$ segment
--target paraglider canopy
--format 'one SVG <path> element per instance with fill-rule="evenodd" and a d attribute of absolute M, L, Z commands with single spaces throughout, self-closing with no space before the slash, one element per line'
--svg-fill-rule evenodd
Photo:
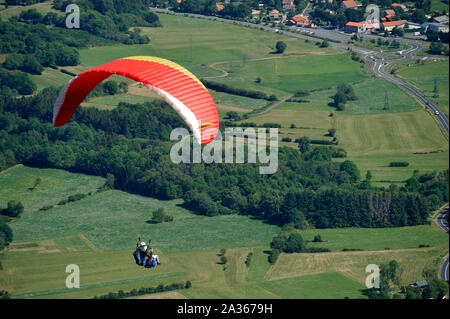
<path fill-rule="evenodd" d="M 118 74 L 142 83 L 148 88 L 164 99 L 185 121 L 200 144 L 208 144 L 215 138 L 219 127 L 219 119 L 216 106 L 208 91 L 198 78 L 181 66 L 171 61 L 155 57 L 145 56 L 134 56 L 112 61 L 81 73 L 69 81 L 60 92 L 53 111 L 53 126 L 62 126 L 68 122 L 80 104 L 94 87 L 113 74 Z"/>

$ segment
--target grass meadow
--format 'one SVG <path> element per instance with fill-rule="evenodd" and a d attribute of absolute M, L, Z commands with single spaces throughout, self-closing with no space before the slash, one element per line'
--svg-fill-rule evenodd
<path fill-rule="evenodd" d="M 22 217 L 10 223 L 15 240 L 0 256 L 3 268 L 0 274 L 0 287 L 9 291 L 14 298 L 88 298 L 120 290 L 130 290 L 189 280 L 193 283 L 192 288 L 173 292 L 170 296 L 174 298 L 328 298 L 361 297 L 367 263 L 380 263 L 395 259 L 403 266 L 402 278 L 406 281 L 421 279 L 421 269 L 439 260 L 448 249 L 448 238 L 437 226 L 431 225 L 397 228 L 367 229 L 318 229 L 302 231 L 303 237 L 310 242 L 317 233 L 321 235 L 324 243 L 307 243 L 311 246 L 329 247 L 333 252 L 316 254 L 283 254 L 275 265 L 269 265 L 266 252 L 273 237 L 280 228 L 240 215 L 210 217 L 198 216 L 180 207 L 178 201 L 161 201 L 113 190 L 93 194 L 81 200 L 44 211 L 37 211 L 38 207 L 46 203 L 52 204 L 74 192 L 88 192 L 103 184 L 103 178 L 81 175 L 62 171 L 16 166 L 0 174 L 0 192 L 2 200 L 19 199 L 24 203 L 25 211 Z M 153 246 L 161 258 L 162 265 L 154 270 L 143 269 L 135 265 L 131 254 L 138 236 L 144 238 L 151 237 Z M 76 263 L 80 268 L 81 288 L 76 290 L 65 289 L 65 266 Z M 174 219 L 173 223 L 151 224 L 151 211 L 162 206 Z M 227 266 L 220 265 L 219 248 L 226 248 Z M 43 180 L 34 191 L 27 190 L 38 176 Z M 253 253 L 249 268 L 244 264 L 249 252 Z M 360 249 L 364 251 L 342 252 L 343 248 Z M 145 298 L 159 298 L 167 295 L 154 294 Z M 51 188 L 48 184 L 52 179 L 57 186 Z M 431 245 L 427 248 L 417 248 L 419 244 Z"/>
<path fill-rule="evenodd" d="M 449 74 L 448 76 L 449 65 L 449 61 L 427 61 L 423 64 L 419 64 L 403 62 L 397 64 L 393 67 L 398 68 L 396 75 L 407 81 L 407 82 L 420 90 L 425 96 L 433 101 L 445 115 L 449 119 Z M 434 89 L 435 80 L 437 81 L 438 89 L 438 96 L 435 96 Z"/>

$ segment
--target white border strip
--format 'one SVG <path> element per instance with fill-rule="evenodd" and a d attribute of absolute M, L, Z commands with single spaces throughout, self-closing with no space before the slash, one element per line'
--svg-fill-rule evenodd
<path fill-rule="evenodd" d="M 148 84 L 144 83 L 144 86 L 151 90 L 151 91 L 155 93 L 172 106 L 172 107 L 183 119 L 188 125 L 193 133 L 193 135 L 197 140 L 198 143 L 201 144 L 201 133 L 198 121 L 194 113 L 179 100 L 165 91 L 159 88 L 152 86 Z"/>

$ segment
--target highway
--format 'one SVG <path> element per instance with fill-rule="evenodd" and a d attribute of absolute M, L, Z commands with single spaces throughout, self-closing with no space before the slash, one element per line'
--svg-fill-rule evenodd
<path fill-rule="evenodd" d="M 401 57 L 396 59 L 384 59 L 376 58 L 376 54 L 370 54 L 366 55 L 365 59 L 374 62 L 374 73 L 378 76 L 384 77 L 387 80 L 394 83 L 408 91 L 424 104 L 426 107 L 430 109 L 441 125 L 448 136 L 449 132 L 449 125 L 448 120 L 435 104 L 428 99 L 421 93 L 413 87 L 396 77 L 386 72 L 385 69 L 389 64 L 401 61 L 408 60 L 415 60 L 414 52 L 419 50 L 423 48 L 421 44 L 413 42 L 409 43 L 411 48 L 401 53 Z"/>
<path fill-rule="evenodd" d="M 445 208 L 442 213 L 441 213 L 437 219 L 437 222 L 440 227 L 448 234 L 449 230 L 448 223 L 448 218 L 449 208 Z M 448 283 L 449 279 L 449 259 L 448 254 L 440 270 L 440 275 L 441 279 L 446 280 Z"/>

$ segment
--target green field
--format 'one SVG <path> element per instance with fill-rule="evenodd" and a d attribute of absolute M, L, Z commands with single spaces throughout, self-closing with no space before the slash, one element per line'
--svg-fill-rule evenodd
<path fill-rule="evenodd" d="M 392 228 L 370 228 L 372 229 L 358 228 L 330 229 L 319 229 L 302 231 L 302 235 L 305 240 L 312 241 L 315 236 L 319 234 L 324 242 L 316 243 L 311 242 L 307 244 L 310 247 L 324 247 L 334 251 L 341 251 L 344 249 L 381 250 L 388 248 L 390 249 L 411 248 L 416 248 L 420 245 L 440 246 L 445 245 L 448 241 L 447 235 L 443 232 L 437 232 L 434 225 L 425 225 L 421 226 Z"/>
<path fill-rule="evenodd" d="M 21 165 L 18 165 L 0 173 L 0 207 L 6 207 L 8 200 L 18 200 L 22 202 L 24 206 L 24 218 L 32 217 L 34 212 L 38 211 L 42 207 L 49 205 L 55 205 L 61 200 L 78 193 L 84 193 L 95 192 L 97 188 L 104 184 L 105 179 L 99 177 L 70 173 L 62 170 L 46 168 L 45 169 L 33 168 Z M 37 178 L 41 179 L 40 184 L 33 190 L 29 190 L 34 184 Z"/>
<path fill-rule="evenodd" d="M 45 68 L 41 75 L 30 75 L 31 80 L 35 83 L 37 87 L 37 91 L 41 91 L 45 88 L 52 86 L 56 87 L 60 87 L 66 84 L 72 77 L 72 76 L 63 73 L 58 70 L 53 69 L 49 68 Z"/>
<path fill-rule="evenodd" d="M 430 265 L 448 250 L 448 237 L 436 226 L 421 226 L 381 229 L 327 229 L 302 231 L 305 240 L 310 240 L 319 233 L 326 242 L 307 245 L 327 247 L 336 252 L 316 254 L 283 254 L 275 267 L 267 262 L 268 244 L 280 228 L 243 216 L 234 215 L 211 217 L 198 216 L 178 206 L 179 201 L 161 201 L 114 190 L 95 193 L 81 200 L 45 211 L 36 210 L 44 204 L 53 204 L 72 193 L 93 191 L 105 181 L 101 178 L 70 173 L 54 169 L 42 169 L 18 166 L 0 173 L 0 196 L 3 203 L 10 199 L 21 199 L 26 209 L 22 217 L 10 223 L 14 233 L 14 242 L 0 256 L 3 268 L 0 272 L 0 287 L 9 291 L 14 298 L 88 298 L 121 289 L 125 291 L 189 280 L 194 284 L 192 288 L 171 293 L 166 297 L 181 298 L 326 298 L 360 297 L 365 277 L 364 267 L 369 263 L 398 259 L 404 267 L 404 281 L 420 280 L 422 266 Z M 136 266 L 131 255 L 137 236 L 152 237 L 153 246 L 161 257 L 162 265 L 154 270 L 146 270 Z M 76 290 L 65 289 L 65 267 L 68 263 L 80 266 L 81 288 Z M 151 217 L 151 211 L 161 206 L 175 218 L 173 222 L 161 224 L 146 223 Z M 219 263 L 218 249 L 226 247 L 228 260 L 226 270 Z M 43 180 L 34 191 L 27 190 L 38 176 Z M 244 263 L 249 252 L 254 252 L 249 268 Z M 365 249 L 360 252 L 341 252 L 342 248 Z M 429 244 L 431 248 L 417 248 L 419 244 Z M 330 280 L 334 283 L 324 287 Z"/>
<path fill-rule="evenodd" d="M 449 6 L 448 1 L 446 4 L 444 1 L 440 0 L 431 0 L 431 10 L 434 11 L 439 12 L 439 14 L 442 14 L 442 12 L 444 9 L 447 13 L 448 15 L 449 10 Z"/>
<path fill-rule="evenodd" d="M 55 205 L 62 199 L 77 193 L 88 193 L 104 183 L 102 178 L 70 173 L 58 170 L 45 170 L 19 166 L 0 174 L 0 195 L 2 206 L 6 207 L 7 200 L 19 200 L 24 204 L 25 212 L 22 218 L 9 223 L 13 230 L 15 243 L 49 239 L 81 234 L 96 245 L 102 243 L 102 250 L 110 250 L 125 249 L 134 246 L 137 236 L 154 238 L 154 243 L 161 249 L 168 252 L 187 250 L 218 249 L 224 246 L 223 238 L 229 238 L 225 247 L 238 247 L 267 245 L 280 228 L 238 215 L 223 215 L 210 218 L 193 214 L 179 206 L 181 200 L 163 201 L 130 194 L 116 190 L 94 193 L 84 199 L 44 211 L 37 210 L 45 205 Z M 159 224 L 151 224 L 152 212 L 161 207 L 174 218 L 174 222 Z M 43 180 L 33 192 L 28 190 L 38 176 Z M 245 232 L 252 228 L 252 237 Z"/>
<path fill-rule="evenodd" d="M 408 63 L 404 62 L 396 64 L 394 67 L 398 68 L 396 75 L 404 79 L 409 83 L 421 91 L 425 96 L 433 101 L 445 115 L 449 119 L 449 77 L 448 73 L 449 69 L 449 61 L 428 61 L 423 64 Z M 437 81 L 438 95 L 437 98 L 434 93 L 434 89 L 435 79 Z"/>
<path fill-rule="evenodd" d="M 42 3 L 38 3 L 31 5 L 25 7 L 23 6 L 10 5 L 8 8 L 5 8 L 4 4 L 0 5 L 0 17 L 3 21 L 7 20 L 11 17 L 20 15 L 21 11 L 29 9 L 35 9 L 44 16 L 47 12 L 53 12 L 59 15 L 65 14 L 60 11 L 52 9 L 52 2 L 54 1 L 48 0 Z"/>
<path fill-rule="evenodd" d="M 331 273 L 326 273 L 276 280 L 261 283 L 260 286 L 285 299 L 342 299 L 346 297 L 355 298 L 363 298 L 361 290 L 365 289 L 365 286 L 336 272 L 329 272 Z"/>

